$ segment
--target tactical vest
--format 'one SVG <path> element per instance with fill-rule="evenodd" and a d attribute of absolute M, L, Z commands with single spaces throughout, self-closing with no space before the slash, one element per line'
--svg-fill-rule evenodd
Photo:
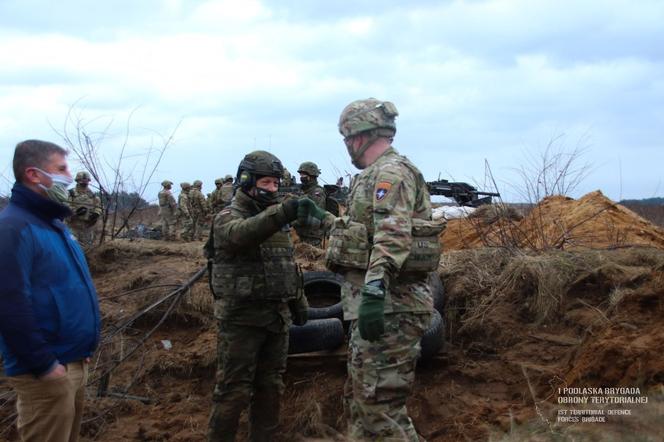
<path fill-rule="evenodd" d="M 169 205 L 168 197 L 168 193 L 165 191 L 161 191 L 158 193 L 159 205 L 161 207 L 168 207 Z"/>
<path fill-rule="evenodd" d="M 230 298 L 235 302 L 268 300 L 275 301 L 288 301 L 296 298 L 298 291 L 301 287 L 302 275 L 295 262 L 293 244 L 287 227 L 276 233 L 261 244 L 248 250 L 243 250 L 239 253 L 232 253 L 216 250 L 212 270 L 214 296 L 220 298 Z"/>
<path fill-rule="evenodd" d="M 358 222 L 350 221 L 349 217 L 345 216 L 336 219 L 330 231 L 330 235 L 325 258 L 327 267 L 333 270 L 347 268 L 367 270 L 372 246 L 365 225 Z M 446 220 L 432 220 L 412 219 L 412 239 L 410 252 L 400 271 L 402 273 L 426 273 L 437 269 L 441 253 L 441 248 L 439 236 L 446 227 Z"/>

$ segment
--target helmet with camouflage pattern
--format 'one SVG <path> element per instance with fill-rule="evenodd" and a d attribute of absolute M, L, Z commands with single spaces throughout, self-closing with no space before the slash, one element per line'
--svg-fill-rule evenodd
<path fill-rule="evenodd" d="M 89 173 L 85 171 L 81 171 L 76 174 L 75 181 L 78 182 L 85 181 L 89 182 L 91 180 L 90 177 Z"/>
<path fill-rule="evenodd" d="M 299 167 L 297 171 L 299 173 L 304 173 L 310 176 L 317 177 L 319 176 L 321 172 L 317 165 L 315 163 L 311 162 L 303 162 Z"/>
<path fill-rule="evenodd" d="M 162 181 L 161 185 L 164 187 L 172 186 L 173 183 L 172 182 L 168 180 L 163 180 L 165 181 Z"/>
<path fill-rule="evenodd" d="M 214 183 L 215 185 L 219 185 L 223 184 L 223 180 L 222 178 L 219 178 L 215 179 Z"/>
<path fill-rule="evenodd" d="M 347 105 L 341 113 L 338 125 L 339 131 L 345 138 L 351 137 L 366 131 L 376 130 L 376 135 L 380 136 L 391 137 L 396 133 L 395 117 L 399 115 L 396 108 L 392 102 L 378 100 L 374 98 L 353 101 Z"/>
<path fill-rule="evenodd" d="M 224 178 L 224 182 L 232 182 L 233 180 L 233 176 L 229 175 L 231 174 L 226 174 Z"/>
<path fill-rule="evenodd" d="M 193 187 L 200 189 L 202 188 L 202 184 L 203 184 L 201 180 L 195 180 L 193 183 Z"/>
<path fill-rule="evenodd" d="M 182 190 L 187 190 L 191 188 L 191 184 L 187 182 L 183 182 L 179 184 Z"/>
<path fill-rule="evenodd" d="M 281 179 L 283 175 L 283 166 L 280 160 L 275 156 L 268 152 L 259 150 L 251 152 L 244 157 L 239 166 L 237 174 L 237 182 L 243 189 L 247 190 L 254 186 L 258 178 L 267 176 Z"/>

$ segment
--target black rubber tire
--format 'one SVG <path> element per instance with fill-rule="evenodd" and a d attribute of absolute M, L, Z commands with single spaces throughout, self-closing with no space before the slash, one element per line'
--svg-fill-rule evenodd
<path fill-rule="evenodd" d="M 340 275 L 333 272 L 325 271 L 315 271 L 303 273 L 304 287 L 305 294 L 310 304 L 319 304 L 322 300 L 324 303 L 331 294 L 334 299 L 334 303 L 327 305 L 317 305 L 309 308 L 308 313 L 308 318 L 313 319 L 336 318 L 343 321 L 343 310 L 341 302 L 341 286 L 345 279 Z"/>
<path fill-rule="evenodd" d="M 444 314 L 445 299 L 444 292 L 444 287 L 439 275 L 435 272 L 429 273 L 427 281 L 431 288 L 432 292 L 434 308 L 436 310 L 442 315 Z"/>
<path fill-rule="evenodd" d="M 443 346 L 445 338 L 445 326 L 444 321 L 440 314 L 437 310 L 434 309 L 429 328 L 425 332 L 420 342 L 421 348 L 419 361 L 425 361 L 429 360 L 439 353 Z"/>
<path fill-rule="evenodd" d="M 289 333 L 289 354 L 306 353 L 325 350 L 333 350 L 344 344 L 344 330 L 342 322 L 336 318 L 328 318 L 326 319 L 309 320 L 304 326 L 291 326 Z"/>

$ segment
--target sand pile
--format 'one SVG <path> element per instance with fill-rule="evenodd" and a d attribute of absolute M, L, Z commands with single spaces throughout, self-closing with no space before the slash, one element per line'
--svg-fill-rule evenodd
<path fill-rule="evenodd" d="M 454 250 L 490 246 L 503 246 L 536 250 L 557 249 L 571 250 L 578 249 L 600 249 L 639 245 L 664 248 L 664 229 L 660 228 L 623 206 L 613 202 L 598 191 L 594 191 L 577 200 L 561 196 L 546 197 L 523 220 L 512 216 L 494 217 L 496 209 L 492 209 L 492 216 L 484 216 L 480 210 L 467 219 L 451 220 L 441 238 L 445 250 Z M 506 208 L 505 215 L 512 214 Z"/>

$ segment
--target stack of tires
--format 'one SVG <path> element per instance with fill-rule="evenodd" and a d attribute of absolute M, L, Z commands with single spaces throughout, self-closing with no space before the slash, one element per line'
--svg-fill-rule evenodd
<path fill-rule="evenodd" d="M 341 301 L 341 287 L 344 281 L 342 276 L 332 272 L 322 271 L 304 272 L 304 290 L 310 305 L 308 313 L 309 321 L 303 326 L 292 326 L 290 329 L 289 354 L 304 353 L 327 350 L 335 350 L 344 344 L 344 339 L 348 329 L 348 321 L 343 321 L 343 311 Z M 434 304 L 434 310 L 430 326 L 422 338 L 420 360 L 425 361 L 432 358 L 442 349 L 445 337 L 445 326 L 441 315 L 444 307 L 444 295 L 442 282 L 436 273 L 431 273 L 428 282 L 433 292 Z"/>

